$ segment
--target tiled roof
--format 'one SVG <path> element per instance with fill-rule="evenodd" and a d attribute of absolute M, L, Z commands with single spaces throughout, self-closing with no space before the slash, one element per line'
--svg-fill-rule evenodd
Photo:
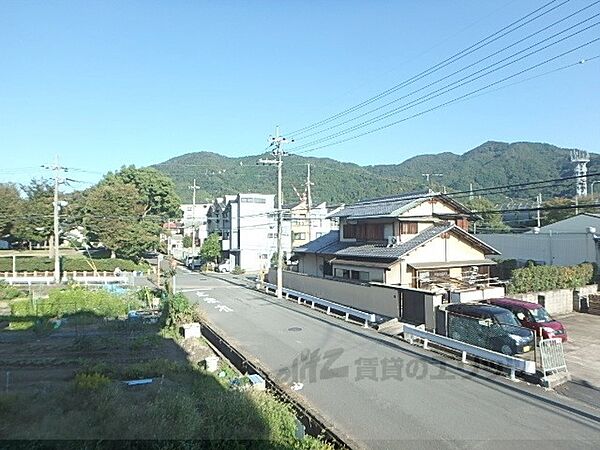
<path fill-rule="evenodd" d="M 450 231 L 455 232 L 462 236 L 467 240 L 474 244 L 487 249 L 486 254 L 500 254 L 498 251 L 476 237 L 463 230 L 459 227 L 449 222 L 444 222 L 426 229 L 409 240 L 393 247 L 388 247 L 383 243 L 379 244 L 375 243 L 366 243 L 344 242 L 339 241 L 339 231 L 333 231 L 294 250 L 295 253 L 311 253 L 329 255 L 334 255 L 337 257 L 370 258 L 387 259 L 393 260 L 398 259 L 403 256 L 441 234 Z"/>
<path fill-rule="evenodd" d="M 333 255 L 341 257 L 355 257 L 372 258 L 395 259 L 399 258 L 425 243 L 436 236 L 453 228 L 456 225 L 449 223 L 444 223 L 439 225 L 430 227 L 409 240 L 394 247 L 388 247 L 384 244 L 341 242 L 339 240 L 339 231 L 331 232 L 294 250 L 298 253 L 312 253 Z"/>
<path fill-rule="evenodd" d="M 428 195 L 424 192 L 420 192 L 380 198 L 363 201 L 347 206 L 329 217 L 346 217 L 351 220 L 354 219 L 378 217 L 394 217 L 410 207 L 418 204 L 428 199 Z"/>

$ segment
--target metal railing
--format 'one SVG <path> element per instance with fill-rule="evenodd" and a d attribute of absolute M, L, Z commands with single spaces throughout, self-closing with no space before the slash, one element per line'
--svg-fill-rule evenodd
<path fill-rule="evenodd" d="M 284 287 L 282 291 L 286 298 L 295 297 L 298 304 L 306 304 L 310 303 L 312 309 L 315 309 L 315 305 L 318 305 L 326 309 L 326 313 L 330 315 L 332 311 L 341 312 L 345 317 L 346 322 L 352 317 L 359 319 L 364 322 L 364 327 L 367 328 L 369 323 L 373 323 L 376 321 L 375 314 L 366 312 L 314 296 L 298 291 Z M 263 283 L 262 286 L 265 290 L 265 292 L 276 291 L 276 285 L 269 283 Z"/>
<path fill-rule="evenodd" d="M 404 327 L 404 336 L 409 342 L 413 343 L 416 337 L 423 341 L 423 348 L 427 349 L 430 342 L 462 353 L 462 362 L 467 363 L 467 355 L 485 360 L 506 368 L 510 370 L 510 378 L 516 381 L 516 371 L 523 372 L 527 374 L 536 374 L 536 369 L 535 362 L 507 355 L 490 350 L 430 332 L 405 324 Z"/>
<path fill-rule="evenodd" d="M 545 377 L 553 373 L 561 372 L 568 373 L 567 365 L 565 360 L 562 342 L 563 341 L 559 338 L 542 339 L 539 344 L 542 370 Z"/>
<path fill-rule="evenodd" d="M 72 280 L 76 282 L 87 284 L 97 284 L 120 283 L 122 284 L 131 283 L 132 273 L 122 271 L 120 275 L 115 275 L 114 272 L 105 271 L 99 272 L 78 271 L 66 272 L 61 272 L 61 278 L 63 281 Z M 9 272 L 0 272 L 0 279 L 9 284 L 25 284 L 29 285 L 36 284 L 44 284 L 48 285 L 54 282 L 53 271 L 32 271 L 30 272 L 19 272 L 15 273 Z"/>

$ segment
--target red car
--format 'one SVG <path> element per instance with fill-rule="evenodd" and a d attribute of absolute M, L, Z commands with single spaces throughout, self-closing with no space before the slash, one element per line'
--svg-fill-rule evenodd
<path fill-rule="evenodd" d="M 567 342 L 567 334 L 565 329 L 561 322 L 554 320 L 548 313 L 543 306 L 535 303 L 509 298 L 488 299 L 486 302 L 506 309 L 510 310 L 520 322 L 522 326 L 531 329 L 539 338 L 540 334 L 544 339 L 553 338 L 560 338 L 563 342 Z"/>

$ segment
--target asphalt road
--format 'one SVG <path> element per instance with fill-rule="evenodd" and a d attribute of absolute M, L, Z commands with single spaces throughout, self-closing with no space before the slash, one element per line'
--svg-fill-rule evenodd
<path fill-rule="evenodd" d="M 181 274 L 177 278 L 177 288 L 202 307 L 215 329 L 247 356 L 256 361 L 285 386 L 301 388 L 295 392 L 344 438 L 357 447 L 384 449 L 399 448 L 505 448 L 533 446 L 545 448 L 600 448 L 600 411 L 535 386 L 511 382 L 502 377 L 454 362 L 398 340 L 310 309 L 290 301 L 283 301 L 238 285 L 243 279 L 228 275 Z"/>

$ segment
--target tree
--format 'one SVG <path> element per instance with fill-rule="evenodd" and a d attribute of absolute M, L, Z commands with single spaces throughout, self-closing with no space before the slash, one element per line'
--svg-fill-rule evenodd
<path fill-rule="evenodd" d="M 566 209 L 549 209 L 543 212 L 542 223 L 544 225 L 548 225 L 561 220 L 571 217 L 575 215 L 575 209 L 564 208 Z M 574 204 L 573 200 L 566 198 L 553 198 L 548 200 L 543 203 L 543 208 L 557 208 L 568 207 Z"/>
<path fill-rule="evenodd" d="M 465 202 L 466 206 L 483 219 L 477 222 L 477 226 L 480 227 L 496 231 L 505 231 L 510 228 L 503 222 L 501 213 L 497 212 L 491 212 L 499 209 L 489 200 L 482 197 L 478 197 Z"/>
<path fill-rule="evenodd" d="M 187 235 L 183 237 L 183 239 L 182 243 L 184 248 L 188 248 L 192 247 L 192 236 Z"/>
<path fill-rule="evenodd" d="M 27 185 L 21 185 L 21 188 L 25 194 L 25 198 L 21 204 L 22 205 L 21 212 L 14 222 L 14 226 L 13 230 L 16 239 L 23 241 L 28 242 L 30 247 L 34 243 L 41 243 L 47 241 L 53 233 L 53 209 L 54 187 L 51 181 L 44 179 L 34 179 Z"/>
<path fill-rule="evenodd" d="M 154 248 L 158 245 L 160 230 L 160 226 L 155 222 L 143 219 L 145 204 L 135 186 L 118 180 L 107 183 L 102 183 L 90 190 L 86 197 L 83 219 L 83 224 L 89 239 L 93 241 L 99 241 L 116 255 L 122 257 L 135 259 L 144 251 Z"/>
<path fill-rule="evenodd" d="M 177 195 L 173 181 L 167 176 L 161 172 L 153 168 L 135 168 L 135 166 L 128 166 L 113 174 L 108 174 L 102 182 L 107 183 L 120 182 L 133 185 L 138 191 L 140 200 L 144 207 L 142 216 L 159 216 L 165 218 L 176 218 L 180 217 L 182 213 L 180 209 L 181 201 Z"/>
<path fill-rule="evenodd" d="M 202 257 L 208 261 L 213 262 L 217 261 L 221 254 L 221 247 L 220 238 L 217 233 L 211 233 L 205 240 L 202 246 L 200 253 Z"/>
<path fill-rule="evenodd" d="M 8 183 L 6 184 L 2 183 L 0 186 L 0 240 L 12 234 L 15 223 L 19 215 L 22 214 L 22 202 L 23 202 L 16 185 Z"/>

